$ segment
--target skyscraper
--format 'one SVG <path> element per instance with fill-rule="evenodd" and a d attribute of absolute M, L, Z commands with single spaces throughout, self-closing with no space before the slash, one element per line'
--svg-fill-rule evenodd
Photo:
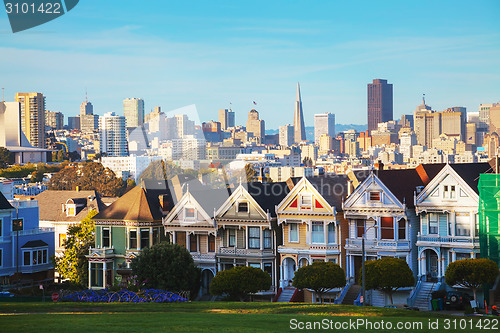
<path fill-rule="evenodd" d="M 372 84 L 368 84 L 368 106 L 367 110 L 368 120 L 368 131 L 376 130 L 378 123 L 385 122 L 393 120 L 393 85 L 387 83 L 387 80 L 381 79 L 374 79 Z"/>
<path fill-rule="evenodd" d="M 321 135 L 326 134 L 330 137 L 335 137 L 335 115 L 331 113 L 325 113 L 321 114 L 315 114 L 314 122 L 315 132 L 315 144 L 319 145 Z"/>
<path fill-rule="evenodd" d="M 144 102 L 142 99 L 134 98 L 128 98 L 123 101 L 123 109 L 124 115 L 126 119 L 126 127 L 136 127 L 141 126 L 144 122 Z"/>
<path fill-rule="evenodd" d="M 288 147 L 292 146 L 294 143 L 294 127 L 289 124 L 282 126 L 279 127 L 279 143 L 281 146 Z"/>
<path fill-rule="evenodd" d="M 219 121 L 221 124 L 221 128 L 222 130 L 226 130 L 231 127 L 235 127 L 235 116 L 234 112 L 230 109 L 220 109 L 218 115 Z"/>
<path fill-rule="evenodd" d="M 45 117 L 45 121 L 46 125 L 52 129 L 57 130 L 63 129 L 64 123 L 64 115 L 60 112 L 54 111 L 56 112 L 50 111 L 46 111 Z"/>
<path fill-rule="evenodd" d="M 295 105 L 294 120 L 294 139 L 295 143 L 299 143 L 306 140 L 305 128 L 304 121 L 302 105 L 300 91 L 300 87 L 298 82 L 297 84 L 297 92 Z"/>
<path fill-rule="evenodd" d="M 109 156 L 128 156 L 128 149 L 126 133 L 126 121 L 124 116 L 117 116 L 114 112 L 110 112 L 99 118 L 100 146 L 100 152 Z"/>
<path fill-rule="evenodd" d="M 86 98 L 85 102 L 82 102 L 80 106 L 80 116 L 88 115 L 92 115 L 93 113 L 93 105 L 89 102 L 88 102 Z"/>
<path fill-rule="evenodd" d="M 246 131 L 249 133 L 253 133 L 254 138 L 256 138 L 258 144 L 260 144 L 264 143 L 265 135 L 265 124 L 264 120 L 260 120 L 258 111 L 254 109 L 252 109 L 248 114 L 248 119 L 246 125 Z"/>
<path fill-rule="evenodd" d="M 31 145 L 40 148 L 45 148 L 45 133 L 44 129 L 45 125 L 45 99 L 42 93 L 35 93 L 16 93 L 15 100 L 21 104 L 21 128 Z"/>

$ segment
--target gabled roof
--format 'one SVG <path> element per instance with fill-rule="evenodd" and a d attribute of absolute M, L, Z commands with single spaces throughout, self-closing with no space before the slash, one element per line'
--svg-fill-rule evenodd
<path fill-rule="evenodd" d="M 247 184 L 246 189 L 253 199 L 257 202 L 264 212 L 269 212 L 272 217 L 276 217 L 275 206 L 279 204 L 286 196 L 290 191 L 290 190 L 286 182 L 263 183 L 257 182 L 251 182 Z"/>
<path fill-rule="evenodd" d="M 8 209 L 12 209 L 14 208 L 0 191 L 0 210 Z"/>
<path fill-rule="evenodd" d="M 465 182 L 479 195 L 478 185 L 479 181 L 479 177 L 481 173 L 492 173 L 493 171 L 489 163 L 466 163 L 462 164 L 449 164 Z"/>
<path fill-rule="evenodd" d="M 161 188 L 145 189 L 139 186 L 136 186 L 121 197 L 108 207 L 107 207 L 94 217 L 95 220 L 117 220 L 140 221 L 156 221 L 161 220 L 163 215 L 162 212 L 159 199 L 160 195 L 167 195 L 169 207 L 173 207 L 173 201 L 167 188 Z"/>
<path fill-rule="evenodd" d="M 54 190 L 47 190 L 34 197 L 38 201 L 40 221 L 59 221 L 78 222 L 88 215 L 89 212 L 93 209 L 99 212 L 106 207 L 99 196 L 97 195 L 95 191 L 76 191 Z M 85 207 L 77 212 L 76 216 L 67 216 L 66 212 L 63 211 L 62 206 L 66 204 L 71 199 L 74 203 L 85 204 Z"/>
<path fill-rule="evenodd" d="M 41 240 L 35 240 L 33 241 L 29 241 L 24 244 L 21 248 L 33 248 L 47 246 L 49 245 L 45 242 Z"/>
<path fill-rule="evenodd" d="M 189 189 L 189 192 L 195 199 L 209 217 L 214 217 L 214 214 L 227 199 L 228 199 L 229 195 L 227 189 L 213 189 L 204 187 L 206 188 L 193 190 Z"/>

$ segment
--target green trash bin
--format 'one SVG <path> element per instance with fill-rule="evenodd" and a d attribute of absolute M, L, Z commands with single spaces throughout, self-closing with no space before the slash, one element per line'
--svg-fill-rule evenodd
<path fill-rule="evenodd" d="M 438 311 L 439 307 L 439 303 L 438 299 L 434 299 L 432 300 L 431 301 L 432 311 Z"/>

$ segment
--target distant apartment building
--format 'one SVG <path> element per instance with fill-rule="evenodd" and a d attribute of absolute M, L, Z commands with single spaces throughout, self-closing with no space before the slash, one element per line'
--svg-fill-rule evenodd
<path fill-rule="evenodd" d="M 289 124 L 282 126 L 279 127 L 279 145 L 285 147 L 289 147 L 293 145 L 294 143 L 294 127 Z"/>
<path fill-rule="evenodd" d="M 128 147 L 126 133 L 126 121 L 124 116 L 117 116 L 114 112 L 110 112 L 99 118 L 100 146 L 100 153 L 109 156 L 128 156 Z"/>
<path fill-rule="evenodd" d="M 64 116 L 61 112 L 53 111 L 46 111 L 45 116 L 45 125 L 49 127 L 54 130 L 58 130 L 63 129 L 64 123 Z"/>
<path fill-rule="evenodd" d="M 248 119 L 246 125 L 246 130 L 248 133 L 252 133 L 254 138 L 255 138 L 257 144 L 261 144 L 264 143 L 265 131 L 265 121 L 260 119 L 259 118 L 259 114 L 257 110 L 253 109 L 249 111 L 248 115 Z"/>
<path fill-rule="evenodd" d="M 320 137 L 325 134 L 331 137 L 335 137 L 335 115 L 331 113 L 325 113 L 321 114 L 315 114 L 314 116 L 315 144 L 319 144 Z"/>
<path fill-rule="evenodd" d="M 185 135 L 182 139 L 178 139 L 172 140 L 172 158 L 175 160 L 185 159 L 186 160 L 200 160 L 205 159 L 206 155 L 206 141 L 203 139 L 199 139 L 192 135 Z"/>
<path fill-rule="evenodd" d="M 144 123 L 144 100 L 137 98 L 128 98 L 123 101 L 123 110 L 126 121 L 126 127 L 138 127 Z"/>
<path fill-rule="evenodd" d="M 225 131 L 227 129 L 235 126 L 235 113 L 230 109 L 220 109 L 218 112 L 218 117 L 221 124 L 221 129 Z"/>
<path fill-rule="evenodd" d="M 112 156 L 101 157 L 101 163 L 105 168 L 109 168 L 115 173 L 117 177 L 125 180 L 129 178 L 133 179 L 137 184 L 139 179 L 139 178 L 143 172 L 149 165 L 152 161 L 159 160 L 163 157 L 159 156 L 118 156 L 110 157 Z"/>
<path fill-rule="evenodd" d="M 21 105 L 21 129 L 30 143 L 33 147 L 44 148 L 45 146 L 45 99 L 42 93 L 33 92 L 35 93 L 16 93 L 15 98 Z"/>
<path fill-rule="evenodd" d="M 77 117 L 68 117 L 68 130 L 80 130 L 80 116 L 75 116 Z"/>

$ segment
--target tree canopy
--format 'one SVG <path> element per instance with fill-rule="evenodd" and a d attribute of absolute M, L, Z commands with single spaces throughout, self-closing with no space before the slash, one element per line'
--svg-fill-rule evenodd
<path fill-rule="evenodd" d="M 176 244 L 172 244 L 164 242 L 155 245 L 150 248 L 143 249 L 139 256 L 133 259 L 131 265 L 133 273 L 137 276 L 137 280 L 143 282 L 146 287 L 160 289 L 174 292 L 187 291 L 191 291 L 191 298 L 194 298 L 199 288 L 201 274 L 200 270 L 195 264 L 189 252 L 184 248 Z"/>
<path fill-rule="evenodd" d="M 323 294 L 330 289 L 345 287 L 346 282 L 345 273 L 339 265 L 332 262 L 319 262 L 313 262 L 312 265 L 303 266 L 296 271 L 292 283 L 295 288 L 302 289 L 306 288 L 314 290 L 323 303 Z"/>
<path fill-rule="evenodd" d="M 84 256 L 88 255 L 90 247 L 94 244 L 94 224 L 92 217 L 96 215 L 97 211 L 93 210 L 78 224 L 73 226 L 69 226 L 64 244 L 65 250 L 63 256 L 54 258 L 56 269 L 63 278 L 67 279 L 76 284 L 86 287 L 88 284 L 88 259 Z"/>
<path fill-rule="evenodd" d="M 268 290 L 271 286 L 272 281 L 270 275 L 259 268 L 256 268 L 248 266 L 239 266 L 226 270 L 217 272 L 210 285 L 210 293 L 213 295 L 219 295 L 228 294 L 231 298 L 238 299 L 241 301 L 245 301 L 249 294 L 264 290 Z"/>
<path fill-rule="evenodd" d="M 0 147 L 0 167 L 1 169 L 5 169 L 9 165 L 14 164 L 14 158 L 15 158 L 14 154 L 4 147 Z"/>
<path fill-rule="evenodd" d="M 393 304 L 393 300 L 392 295 L 398 288 L 411 287 L 414 285 L 415 281 L 413 273 L 405 260 L 392 257 L 385 257 L 380 259 L 368 261 L 365 264 L 365 275 L 366 289 L 377 289 L 386 293 L 390 296 L 391 304 Z M 359 283 L 362 284 L 362 277 L 360 273 Z"/>
<path fill-rule="evenodd" d="M 493 285 L 499 272 L 499 268 L 495 262 L 489 259 L 463 259 L 450 263 L 447 267 L 445 274 L 445 281 L 449 286 L 458 285 L 463 287 L 472 289 L 474 294 L 474 299 L 477 300 L 477 289 L 484 284 L 489 284 Z"/>
<path fill-rule="evenodd" d="M 143 172 L 140 177 L 140 181 L 147 180 L 168 180 L 176 175 L 183 173 L 183 170 L 179 167 L 175 165 L 170 162 L 165 162 L 162 160 L 157 160 L 151 162 L 148 166 Z"/>
<path fill-rule="evenodd" d="M 102 196 L 119 196 L 123 194 L 127 185 L 121 178 L 117 178 L 114 172 L 108 168 L 104 168 L 101 163 L 95 162 L 83 162 L 66 167 L 53 176 L 48 185 L 49 190 L 75 190 L 77 186 L 82 190 L 94 190 Z"/>

